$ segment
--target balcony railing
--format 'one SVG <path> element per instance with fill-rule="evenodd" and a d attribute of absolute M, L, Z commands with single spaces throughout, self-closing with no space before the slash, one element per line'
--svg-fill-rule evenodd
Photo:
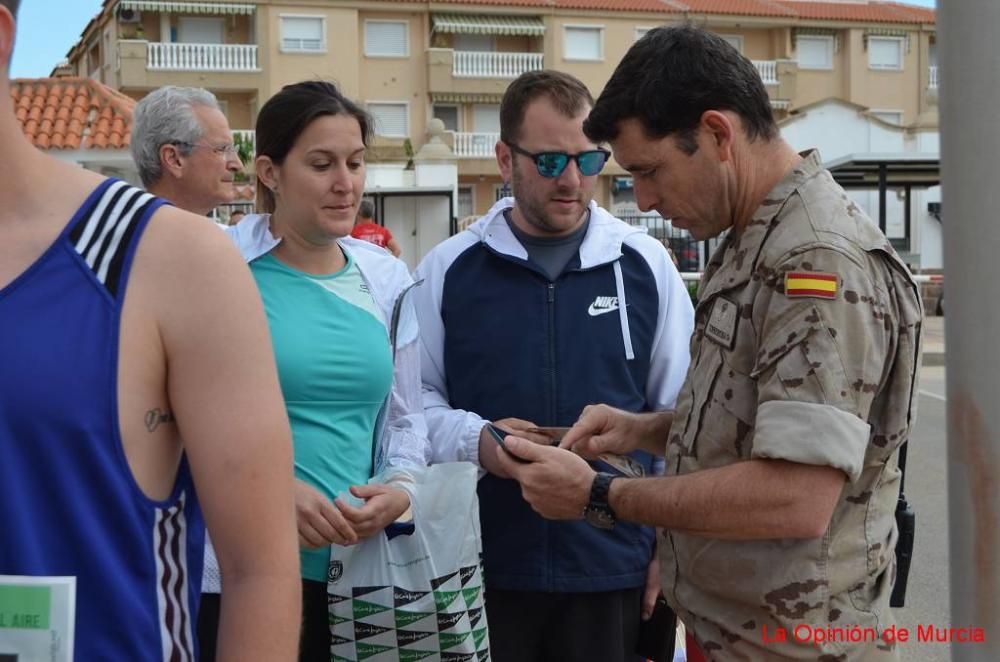
<path fill-rule="evenodd" d="M 929 66 L 929 81 L 928 88 L 932 90 L 938 89 L 939 82 L 938 71 L 938 66 Z"/>
<path fill-rule="evenodd" d="M 515 78 L 526 72 L 543 69 L 543 53 L 514 53 L 455 51 L 454 55 L 453 76 L 463 78 Z"/>
<path fill-rule="evenodd" d="M 494 149 L 500 135 L 499 133 L 469 132 L 456 132 L 453 151 L 456 157 L 461 158 L 493 158 L 495 153 Z"/>
<path fill-rule="evenodd" d="M 167 71 L 253 72 L 259 71 L 257 51 L 257 45 L 247 44 L 233 45 L 186 43 L 169 43 L 152 42 L 148 43 L 147 66 L 148 70 Z"/>
<path fill-rule="evenodd" d="M 779 83 L 777 75 L 777 62 L 773 60 L 762 61 L 760 60 L 753 60 L 752 63 L 757 70 L 762 80 L 765 85 L 776 85 Z"/>

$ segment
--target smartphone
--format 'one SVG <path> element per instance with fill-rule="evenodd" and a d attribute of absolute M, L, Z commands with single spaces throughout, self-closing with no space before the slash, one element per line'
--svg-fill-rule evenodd
<path fill-rule="evenodd" d="M 507 436 L 512 433 L 496 426 L 492 423 L 487 423 L 487 430 L 501 448 L 513 459 L 522 463 L 528 463 L 529 461 L 511 453 L 505 446 L 504 441 Z"/>
<path fill-rule="evenodd" d="M 557 447 L 571 427 L 536 427 L 534 428 L 530 428 L 524 431 L 531 433 L 539 434 L 550 439 L 550 445 Z"/>

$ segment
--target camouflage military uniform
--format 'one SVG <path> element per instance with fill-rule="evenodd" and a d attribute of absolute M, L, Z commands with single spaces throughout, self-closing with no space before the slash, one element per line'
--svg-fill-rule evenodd
<path fill-rule="evenodd" d="M 887 605 L 894 573 L 895 507 L 899 487 L 898 446 L 907 438 L 914 416 L 922 313 L 917 286 L 883 234 L 844 194 L 812 151 L 772 190 L 740 236 L 731 232 L 713 256 L 701 286 L 691 347 L 692 363 L 680 398 L 667 449 L 667 474 L 684 474 L 753 459 L 775 459 L 840 468 L 848 478 L 824 537 L 813 540 L 789 539 L 730 541 L 667 532 L 661 548 L 665 593 L 710 659 L 801 659 L 854 660 L 896 656 L 895 647 L 881 639 L 865 642 L 795 643 L 795 626 L 843 632 L 854 625 L 880 633 L 894 622 Z M 810 290 L 811 277 L 826 278 L 827 290 Z M 764 629 L 772 640 L 783 627 L 789 642 L 764 642 Z"/>

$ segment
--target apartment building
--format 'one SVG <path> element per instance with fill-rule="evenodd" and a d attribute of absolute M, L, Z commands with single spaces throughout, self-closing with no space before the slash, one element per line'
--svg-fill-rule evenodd
<path fill-rule="evenodd" d="M 753 62 L 767 88 L 778 120 L 831 97 L 847 102 L 888 124 L 904 127 L 936 126 L 935 14 L 932 10 L 876 0 L 439 0 L 420 2 L 399 0 L 107 0 L 68 54 L 67 74 L 92 77 L 135 99 L 164 84 L 199 85 L 217 94 L 234 129 L 251 132 L 257 107 L 284 84 L 315 77 L 336 80 L 349 95 L 363 102 L 376 118 L 378 136 L 370 176 L 392 182 L 427 138 L 427 123 L 433 116 L 443 121 L 458 165 L 456 217 L 483 213 L 503 191 L 492 154 L 499 130 L 498 103 L 507 84 L 522 72 L 543 67 L 564 70 L 582 79 L 597 96 L 627 48 L 652 27 L 689 21 L 719 33 Z M 596 197 L 603 206 L 627 205 L 631 195 L 631 179 L 612 161 L 602 174 Z"/>

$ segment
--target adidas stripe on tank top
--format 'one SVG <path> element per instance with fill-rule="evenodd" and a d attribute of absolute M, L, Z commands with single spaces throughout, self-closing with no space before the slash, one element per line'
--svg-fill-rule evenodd
<path fill-rule="evenodd" d="M 123 450 L 118 423 L 117 383 L 119 327 L 126 286 L 136 247 L 151 216 L 163 201 L 119 180 L 106 180 L 90 195 L 52 245 L 33 264 L 0 291 L 0 500 L 3 516 L 0 533 L 0 583 L 0 593 L 5 583 L 47 581 L 39 578 L 66 577 L 75 580 L 75 600 L 68 600 L 75 626 L 74 660 L 165 660 L 181 662 L 195 659 L 194 620 L 199 595 L 204 527 L 186 460 L 182 460 L 172 495 L 162 502 L 148 499 L 134 481 Z M 14 631 L 0 628 L 0 653 L 17 652 Z M 17 607 L 17 593 L 8 590 L 4 607 Z"/>

